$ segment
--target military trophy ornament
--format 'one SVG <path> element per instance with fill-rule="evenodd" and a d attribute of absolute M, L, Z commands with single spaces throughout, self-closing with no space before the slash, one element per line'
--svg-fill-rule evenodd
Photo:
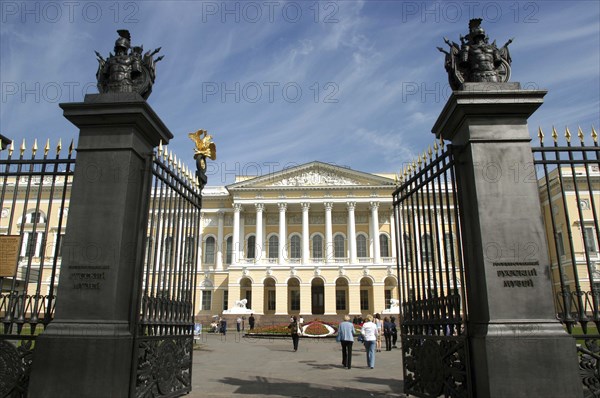
<path fill-rule="evenodd" d="M 439 51 L 445 53 L 445 68 L 448 73 L 449 83 L 453 90 L 463 90 L 463 83 L 474 82 L 504 83 L 509 81 L 511 72 L 511 60 L 508 48 L 513 39 L 508 40 L 504 47 L 498 48 L 495 41 L 489 45 L 489 39 L 481 25 L 482 19 L 471 19 L 469 23 L 469 34 L 460 37 L 461 45 L 444 38 L 445 43 L 449 46 L 449 52 L 437 46 Z"/>
<path fill-rule="evenodd" d="M 210 158 L 212 160 L 216 160 L 216 146 L 212 139 L 212 136 L 207 133 L 207 130 L 199 130 L 193 133 L 189 133 L 188 136 L 195 142 L 195 151 L 194 158 L 196 161 L 196 165 L 197 169 L 196 174 L 201 190 L 207 184 L 206 166 L 206 158 Z"/>
<path fill-rule="evenodd" d="M 148 51 L 142 55 L 143 51 L 143 46 L 137 46 L 131 47 L 131 37 L 128 30 L 118 30 L 119 37 L 115 43 L 114 50 L 115 54 L 110 53 L 106 60 L 97 51 L 95 52 L 99 64 L 97 74 L 97 86 L 100 93 L 127 93 L 136 92 L 140 94 L 144 99 L 148 98 L 152 91 L 152 86 L 155 80 L 156 64 L 165 57 L 163 55 L 155 59 L 152 57 L 160 51 L 160 47 L 152 51 Z"/>

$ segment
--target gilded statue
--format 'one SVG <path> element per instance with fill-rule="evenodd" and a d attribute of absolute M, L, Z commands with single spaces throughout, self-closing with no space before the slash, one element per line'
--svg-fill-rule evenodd
<path fill-rule="evenodd" d="M 188 135 L 195 143 L 195 150 L 194 158 L 196 161 L 196 165 L 197 169 L 196 173 L 201 189 L 207 184 L 206 168 L 206 158 L 210 158 L 212 160 L 216 160 L 216 146 L 212 139 L 212 135 L 208 134 L 207 130 L 201 130 L 201 129 L 193 133 L 189 133 Z"/>
<path fill-rule="evenodd" d="M 512 42 L 511 38 L 503 47 L 498 48 L 495 41 L 490 44 L 489 39 L 481 25 L 482 19 L 471 19 L 469 23 L 469 34 L 460 37 L 461 45 L 444 38 L 445 43 L 449 46 L 449 52 L 439 47 L 438 50 L 446 54 L 445 61 L 445 68 L 448 73 L 449 83 L 453 90 L 461 90 L 464 82 L 482 82 L 501 83 L 509 81 L 511 72 L 511 61 L 508 47 Z"/>

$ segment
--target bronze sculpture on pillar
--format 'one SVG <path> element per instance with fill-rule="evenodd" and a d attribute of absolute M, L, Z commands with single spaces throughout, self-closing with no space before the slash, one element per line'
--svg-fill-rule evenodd
<path fill-rule="evenodd" d="M 96 75 L 98 84 L 97 86 L 100 93 L 124 93 L 137 92 L 145 99 L 149 98 L 155 78 L 156 63 L 163 59 L 164 55 L 154 59 L 152 57 L 160 51 L 160 47 L 151 52 L 149 51 L 142 56 L 143 46 L 138 46 L 130 47 L 131 36 L 129 30 L 118 30 L 119 38 L 116 40 L 114 50 L 115 54 L 110 53 L 108 59 L 104 59 L 96 50 L 96 54 L 99 65 Z"/>
<path fill-rule="evenodd" d="M 460 37 L 461 45 L 444 38 L 445 43 L 451 48 L 449 52 L 437 46 L 438 50 L 446 54 L 445 61 L 445 68 L 448 73 L 449 83 L 453 90 L 462 90 L 464 82 L 479 82 L 500 83 L 509 82 L 511 71 L 511 59 L 508 48 L 513 39 L 508 40 L 503 47 L 497 48 L 495 40 L 489 45 L 489 39 L 481 25 L 482 19 L 471 19 L 469 23 L 469 34 Z"/>

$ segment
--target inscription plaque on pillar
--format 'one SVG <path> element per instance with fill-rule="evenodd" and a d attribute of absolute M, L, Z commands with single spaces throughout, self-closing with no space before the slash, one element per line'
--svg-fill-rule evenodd
<path fill-rule="evenodd" d="M 13 277 L 16 271 L 19 252 L 19 246 L 21 239 L 21 235 L 0 235 L 0 277 Z"/>

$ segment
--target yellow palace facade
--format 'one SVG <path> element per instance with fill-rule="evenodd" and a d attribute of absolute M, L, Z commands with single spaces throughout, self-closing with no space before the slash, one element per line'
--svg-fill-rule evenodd
<path fill-rule="evenodd" d="M 398 298 L 395 251 L 394 226 L 391 194 L 395 188 L 393 175 L 370 174 L 319 162 L 312 162 L 279 172 L 248 179 L 239 178 L 235 183 L 224 187 L 206 187 L 203 192 L 200 268 L 197 296 L 197 316 L 216 315 L 235 306 L 238 301 L 246 299 L 246 307 L 258 315 L 320 315 L 363 314 L 377 312 L 389 307 L 389 299 Z"/>

